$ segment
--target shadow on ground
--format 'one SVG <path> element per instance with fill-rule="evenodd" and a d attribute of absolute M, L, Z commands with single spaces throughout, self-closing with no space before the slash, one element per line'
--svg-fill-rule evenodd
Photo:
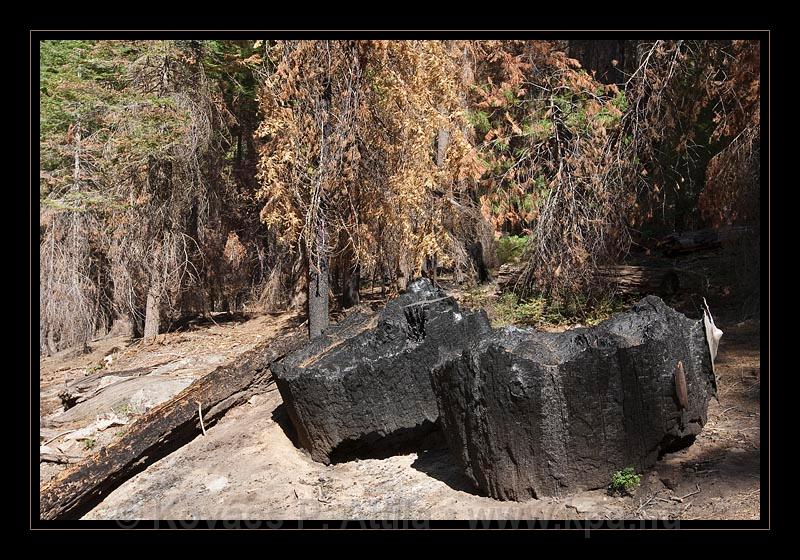
<path fill-rule="evenodd" d="M 435 447 L 418 451 L 418 457 L 411 465 L 414 469 L 443 482 L 453 489 L 477 496 L 481 495 L 476 489 L 468 478 L 458 467 L 449 449 L 445 445 L 440 445 Z"/>
<path fill-rule="evenodd" d="M 277 424 L 278 424 L 295 448 L 300 449 L 299 438 L 296 430 L 290 419 L 285 405 L 281 403 L 273 410 L 271 418 Z"/>

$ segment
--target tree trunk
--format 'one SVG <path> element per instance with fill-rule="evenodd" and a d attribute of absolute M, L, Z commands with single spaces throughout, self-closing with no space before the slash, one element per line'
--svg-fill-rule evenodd
<path fill-rule="evenodd" d="M 343 250 L 340 266 L 342 270 L 341 303 L 342 308 L 349 308 L 360 303 L 360 286 L 361 280 L 360 269 L 360 265 L 355 263 L 352 247 L 348 246 Z"/>
<path fill-rule="evenodd" d="M 655 294 L 663 296 L 669 296 L 680 293 L 692 293 L 703 294 L 707 293 L 708 278 L 701 272 L 687 268 L 679 268 L 668 264 L 648 265 L 649 266 L 631 265 L 611 265 L 599 267 L 595 273 L 595 279 L 603 285 L 609 286 L 618 294 L 630 294 L 634 295 Z M 514 290 L 525 268 L 525 263 L 506 263 L 499 268 L 497 276 L 498 291 L 509 291 Z"/>
<path fill-rule="evenodd" d="M 468 250 L 476 271 L 477 279 L 478 283 L 483 283 L 492 280 L 491 275 L 485 262 L 482 243 L 479 241 L 469 245 Z"/>
<path fill-rule="evenodd" d="M 436 256 L 432 255 L 425 258 L 423 264 L 422 273 L 422 277 L 429 278 L 435 286 L 437 282 L 437 274 L 438 262 Z"/>
<path fill-rule="evenodd" d="M 48 328 L 47 337 L 47 347 L 50 355 L 56 354 L 58 351 L 58 345 L 55 340 L 54 330 Z"/>
<path fill-rule="evenodd" d="M 80 120 L 78 120 L 75 127 L 74 136 L 75 145 L 73 179 L 73 190 L 80 190 L 80 176 L 81 164 L 80 160 L 81 144 L 81 125 Z"/>
<path fill-rule="evenodd" d="M 438 133 L 437 144 L 437 157 L 436 161 L 437 167 L 441 168 L 444 164 L 446 156 L 447 149 L 449 142 L 450 134 L 447 129 L 440 129 Z"/>
<path fill-rule="evenodd" d="M 315 235 L 316 255 L 312 255 L 309 250 L 308 275 L 308 297 L 307 306 L 309 337 L 313 338 L 320 335 L 329 323 L 328 299 L 329 295 L 329 266 L 325 242 L 326 233 L 324 221 L 319 220 Z"/>
<path fill-rule="evenodd" d="M 150 340 L 154 338 L 159 334 L 160 324 L 160 306 L 161 292 L 159 283 L 156 281 L 151 283 L 147 296 L 144 332 L 143 336 L 145 340 Z"/>
<path fill-rule="evenodd" d="M 408 263 L 401 257 L 398 261 L 395 271 L 395 287 L 397 291 L 405 291 L 410 280 L 409 269 L 410 267 Z"/>
<path fill-rule="evenodd" d="M 130 338 L 135 337 L 135 321 L 129 316 L 128 315 L 115 317 L 109 330 L 106 336 L 108 338 L 120 336 Z"/>
<path fill-rule="evenodd" d="M 598 326 L 553 333 L 530 329 L 496 330 L 476 344 L 451 354 L 431 369 L 431 381 L 440 414 L 438 422 L 459 467 L 478 488 L 495 499 L 514 500 L 558 496 L 606 486 L 613 471 L 629 465 L 641 473 L 655 464 L 660 455 L 688 446 L 700 432 L 707 419 L 709 399 L 716 394 L 713 361 L 702 320 L 692 320 L 670 308 L 656 297 L 650 296 Z"/>
<path fill-rule="evenodd" d="M 625 58 L 627 41 L 621 40 L 569 40 L 569 56 L 578 60 L 581 64 L 590 74 L 594 73 L 596 79 L 601 82 L 607 84 L 615 83 L 620 84 L 624 82 L 626 78 L 623 69 L 627 67 Z"/>

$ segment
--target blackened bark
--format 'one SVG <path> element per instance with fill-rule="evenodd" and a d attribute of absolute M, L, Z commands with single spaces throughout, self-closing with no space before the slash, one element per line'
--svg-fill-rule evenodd
<path fill-rule="evenodd" d="M 437 283 L 437 275 L 438 263 L 437 259 L 435 255 L 426 257 L 424 261 L 423 266 L 421 273 L 423 277 L 430 279 L 434 285 Z"/>
<path fill-rule="evenodd" d="M 606 84 L 622 84 L 626 79 L 624 71 L 626 67 L 626 48 L 628 41 L 622 40 L 569 40 L 569 56 L 578 60 L 587 72 L 594 73 L 596 80 Z"/>
<path fill-rule="evenodd" d="M 341 291 L 340 303 L 342 308 L 349 308 L 360 303 L 361 270 L 360 265 L 356 262 L 354 250 L 346 233 L 342 232 L 340 239 L 340 257 L 337 262 L 337 272 L 336 277 L 342 279 L 338 287 Z"/>
<path fill-rule="evenodd" d="M 641 472 L 654 464 L 660 454 L 690 445 L 706 423 L 708 402 L 716 392 L 711 353 L 702 320 L 692 320 L 665 305 L 657 296 L 647 296 L 626 313 L 620 313 L 594 328 L 577 328 L 557 334 L 514 328 L 499 330 L 456 357 L 433 369 L 432 380 L 443 430 L 459 465 L 478 488 L 496 499 L 517 500 L 555 496 L 607 486 L 613 472 L 630 466 Z"/>
<path fill-rule="evenodd" d="M 341 304 L 343 308 L 347 308 L 360 304 L 360 286 L 361 280 L 360 265 L 356 265 L 352 266 L 346 262 L 342 272 L 343 274 Z"/>
<path fill-rule="evenodd" d="M 487 282 L 492 280 L 489 270 L 485 263 L 482 243 L 478 241 L 469 245 L 468 251 L 473 262 L 474 267 L 476 271 L 477 279 L 479 283 Z"/>
<path fill-rule="evenodd" d="M 473 346 L 490 332 L 490 324 L 484 311 L 463 311 L 453 299 L 426 279 L 417 279 L 409 285 L 408 290 L 390 302 L 377 318 L 377 327 L 371 316 L 355 312 L 306 346 L 273 366 L 272 370 L 289 416 L 297 432 L 300 445 L 309 451 L 314 460 L 329 463 L 388 450 L 426 435 L 435 429 L 438 412 L 430 380 L 430 371 L 439 360 L 453 352 L 460 354 L 465 349 Z"/>

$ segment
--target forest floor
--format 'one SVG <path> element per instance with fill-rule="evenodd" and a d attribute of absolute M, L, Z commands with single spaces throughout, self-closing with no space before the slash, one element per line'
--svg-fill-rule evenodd
<path fill-rule="evenodd" d="M 693 446 L 665 456 L 642 477 L 642 485 L 633 496 L 611 497 L 603 488 L 560 498 L 535 499 L 520 503 L 499 501 L 479 495 L 456 468 L 441 438 L 406 453 L 385 458 L 355 460 L 328 466 L 315 462 L 293 443 L 279 392 L 273 389 L 232 410 L 208 432 L 151 465 L 110 493 L 85 519 L 507 519 L 758 519 L 760 514 L 760 328 L 758 318 L 737 322 L 733 304 L 711 309 L 724 333 L 716 362 L 720 399 L 710 401 L 708 422 Z M 93 342 L 88 354 L 65 353 L 41 360 L 42 443 L 55 452 L 78 457 L 93 453 L 125 430 L 125 424 L 98 425 L 100 408 L 94 407 L 81 417 L 59 423 L 60 407 L 57 395 L 65 380 L 97 373 L 139 372 L 135 375 L 184 380 L 179 384 L 167 385 L 149 396 L 152 405 L 173 395 L 188 383 L 255 346 L 287 324 L 298 324 L 300 319 L 289 314 L 260 315 L 245 321 L 228 321 L 199 325 L 187 331 L 161 335 L 150 345 L 115 338 Z M 41 462 L 40 483 L 51 479 L 65 465 Z M 116 417 L 127 423 L 137 414 L 129 407 Z M 88 426 L 90 433 L 70 440 L 70 435 Z"/>

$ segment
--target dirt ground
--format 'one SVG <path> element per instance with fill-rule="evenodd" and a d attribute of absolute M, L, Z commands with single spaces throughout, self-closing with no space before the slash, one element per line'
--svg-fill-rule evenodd
<path fill-rule="evenodd" d="M 273 389 L 230 411 L 218 424 L 177 451 L 155 463 L 115 490 L 84 519 L 495 519 L 758 519 L 760 499 L 760 383 L 759 326 L 756 320 L 731 325 L 718 321 L 724 332 L 716 365 L 720 384 L 719 402 L 710 403 L 709 421 L 693 446 L 666 456 L 643 476 L 641 488 L 630 497 L 610 497 L 601 489 L 556 499 L 504 502 L 480 496 L 455 467 L 443 442 L 437 438 L 404 454 L 326 466 L 312 461 L 304 451 L 294 446 L 279 393 Z M 51 358 L 42 363 L 42 399 L 47 411 L 58 414 L 51 392 L 66 376 L 79 375 L 115 348 L 109 374 L 121 368 L 174 366 L 168 374 L 199 376 L 248 349 L 290 317 L 264 315 L 245 322 L 205 326 L 186 333 L 163 334 L 155 345 L 127 344 L 121 340 L 100 341 L 88 356 Z M 42 462 L 41 481 L 46 481 L 65 466 Z M 98 447 L 115 435 L 97 436 Z M 118 434 L 125 426 L 116 426 L 103 431 Z M 93 449 L 79 449 L 83 455 L 97 451 Z M 64 436 L 47 445 L 57 447 Z"/>

